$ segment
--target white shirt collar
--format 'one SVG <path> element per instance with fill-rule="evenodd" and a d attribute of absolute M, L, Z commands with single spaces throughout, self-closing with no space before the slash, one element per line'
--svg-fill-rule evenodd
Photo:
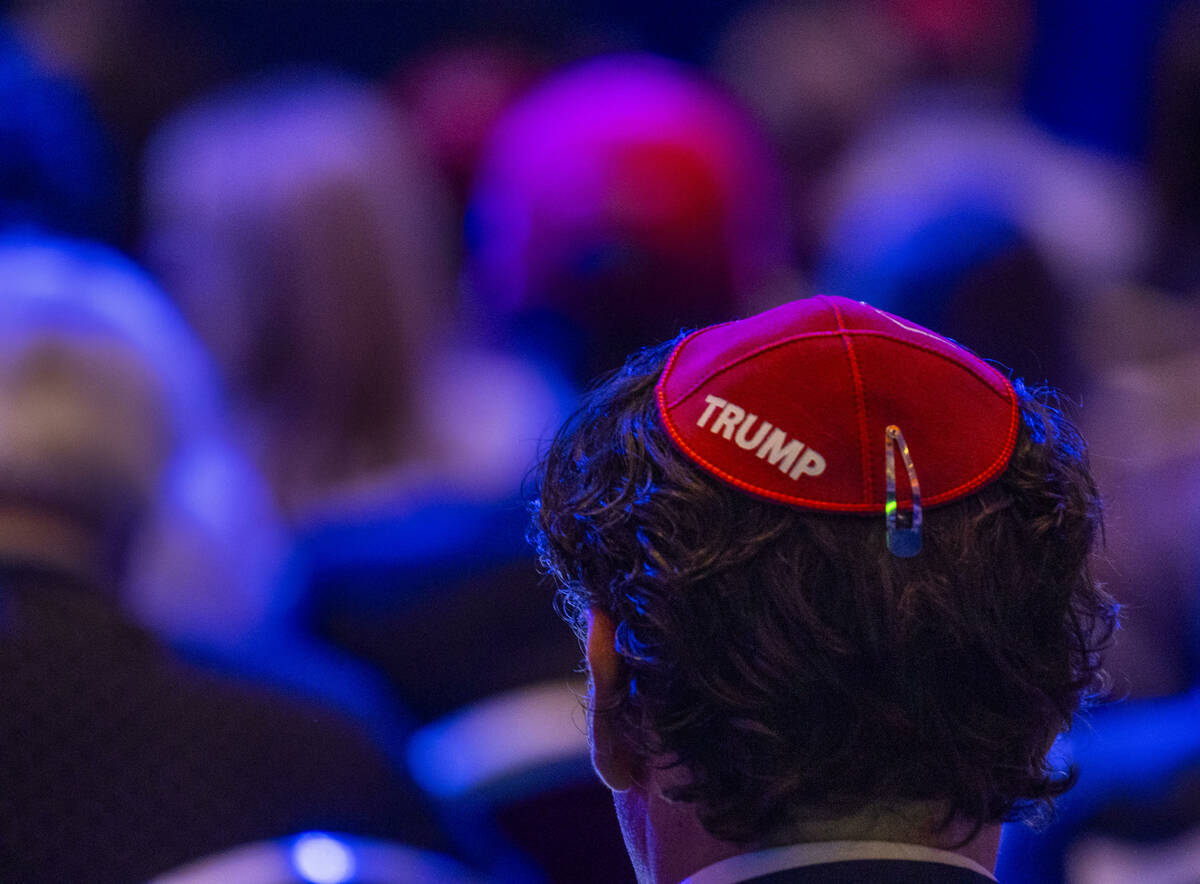
<path fill-rule="evenodd" d="M 687 878 L 681 884 L 733 884 L 780 871 L 818 864 L 852 860 L 902 860 L 938 863 L 968 869 L 996 881 L 991 872 L 972 860 L 959 854 L 926 846 L 901 843 L 869 841 L 834 841 L 807 843 L 761 850 L 735 856 L 705 867 Z"/>

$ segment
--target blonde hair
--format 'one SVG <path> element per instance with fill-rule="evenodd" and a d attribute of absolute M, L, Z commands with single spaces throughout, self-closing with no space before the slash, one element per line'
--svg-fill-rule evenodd
<path fill-rule="evenodd" d="M 0 487 L 5 493 L 49 503 L 76 514 L 100 519 L 119 512 L 127 516 L 150 507 L 163 474 L 183 439 L 200 434 L 217 419 L 216 388 L 198 344 L 149 280 L 127 261 L 99 247 L 43 239 L 9 238 L 0 241 Z"/>
<path fill-rule="evenodd" d="M 287 506 L 355 477 L 397 465 L 421 446 L 415 413 L 420 377 L 439 332 L 438 319 L 448 311 L 451 280 L 448 208 L 431 167 L 398 113 L 367 87 L 339 78 L 311 75 L 269 81 L 200 102 L 169 122 L 150 147 L 146 172 L 150 256 L 164 281 L 215 356 L 236 402 L 263 438 L 264 468 L 273 471 L 277 493 Z"/>

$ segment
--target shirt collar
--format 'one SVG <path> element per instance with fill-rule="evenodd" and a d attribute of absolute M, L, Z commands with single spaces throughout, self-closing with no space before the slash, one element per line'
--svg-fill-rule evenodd
<path fill-rule="evenodd" d="M 807 843 L 761 850 L 735 856 L 705 867 L 687 878 L 681 884 L 733 884 L 780 871 L 825 863 L 853 860 L 903 860 L 938 863 L 968 869 L 996 881 L 991 872 L 972 860 L 959 854 L 927 846 L 892 842 L 862 841 L 833 841 Z"/>

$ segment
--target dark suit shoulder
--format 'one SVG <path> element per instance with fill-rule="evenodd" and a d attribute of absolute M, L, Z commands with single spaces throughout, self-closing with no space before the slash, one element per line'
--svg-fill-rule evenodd
<path fill-rule="evenodd" d="M 425 828 L 400 777 L 361 727 L 336 711 L 254 684 L 214 674 L 181 662 L 144 631 L 129 623 L 108 599 L 49 581 L 27 581 L 0 589 L 4 607 L 0 628 L 0 744 L 0 849 L 7 881 L 84 880 L 95 882 L 144 880 L 190 859 L 246 843 L 318 828 L 409 840 L 408 830 Z"/>

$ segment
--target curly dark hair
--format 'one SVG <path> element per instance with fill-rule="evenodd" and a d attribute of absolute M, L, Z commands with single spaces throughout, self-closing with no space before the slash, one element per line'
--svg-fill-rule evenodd
<path fill-rule="evenodd" d="M 925 512 L 923 551 L 914 559 L 897 558 L 886 551 L 884 518 L 805 511 L 752 497 L 705 473 L 671 443 L 655 408 L 654 387 L 674 342 L 643 351 L 590 393 L 554 439 L 541 464 L 531 535 L 545 568 L 559 581 L 559 609 L 582 639 L 588 607 L 612 616 L 625 687 L 614 714 L 642 761 L 680 767 L 687 775 L 665 797 L 693 803 L 710 833 L 734 842 L 760 841 L 806 819 L 851 814 L 878 802 L 937 802 L 952 820 L 985 824 L 1028 816 L 1068 789 L 1074 776 L 1047 763 L 1048 747 L 1103 685 L 1098 656 L 1116 627 L 1117 606 L 1089 574 L 1090 551 L 1101 530 L 1100 502 L 1080 435 L 1045 394 L 1035 395 L 1016 383 L 1023 424 L 1010 465 L 999 479 L 965 499 Z"/>

